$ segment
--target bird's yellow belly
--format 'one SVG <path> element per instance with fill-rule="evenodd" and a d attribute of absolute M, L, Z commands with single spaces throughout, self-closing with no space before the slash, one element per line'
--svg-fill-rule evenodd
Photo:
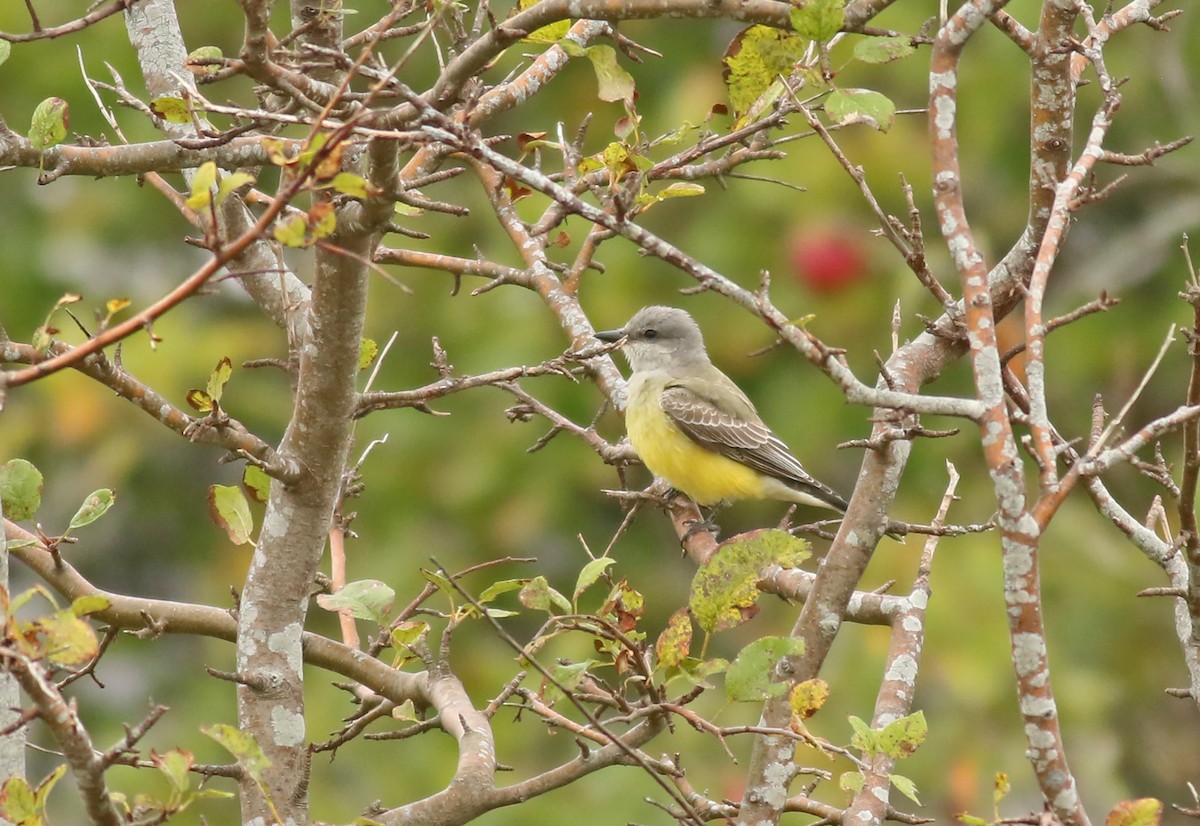
<path fill-rule="evenodd" d="M 700 446 L 679 430 L 660 408 L 655 390 L 653 398 L 639 399 L 632 393 L 627 411 L 626 426 L 630 442 L 647 468 L 701 505 L 713 505 L 720 502 L 763 497 L 763 480 L 757 472 L 735 461 Z"/>

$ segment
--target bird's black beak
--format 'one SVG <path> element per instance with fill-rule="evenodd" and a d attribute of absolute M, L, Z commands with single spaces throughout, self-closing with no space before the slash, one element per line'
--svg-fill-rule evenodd
<path fill-rule="evenodd" d="M 626 333 L 621 328 L 616 330 L 602 331 L 594 333 L 594 337 L 604 342 L 609 343 L 619 342 L 626 337 Z"/>

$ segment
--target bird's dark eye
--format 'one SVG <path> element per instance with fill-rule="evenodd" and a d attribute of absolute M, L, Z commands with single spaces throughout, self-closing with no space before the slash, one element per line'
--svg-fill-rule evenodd
<path fill-rule="evenodd" d="M 646 339 L 653 339 L 657 338 L 658 333 L 656 329 L 650 328 L 644 331 L 643 336 Z"/>

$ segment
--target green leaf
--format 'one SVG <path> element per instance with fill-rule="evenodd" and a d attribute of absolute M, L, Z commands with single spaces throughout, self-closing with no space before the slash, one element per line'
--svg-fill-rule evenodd
<path fill-rule="evenodd" d="M 875 754 L 880 751 L 877 733 L 862 719 L 853 715 L 849 715 L 848 720 L 853 730 L 850 745 L 865 754 Z"/>
<path fill-rule="evenodd" d="M 656 640 L 655 651 L 658 666 L 665 669 L 676 667 L 686 659 L 689 654 L 693 633 L 689 608 L 683 607 L 674 612 L 669 619 L 666 627 Z"/>
<path fill-rule="evenodd" d="M 879 747 L 885 754 L 895 759 L 904 758 L 915 752 L 927 737 L 928 727 L 922 710 L 893 721 L 876 734 Z"/>
<path fill-rule="evenodd" d="M 982 818 L 965 813 L 960 813 L 956 815 L 956 819 L 960 822 L 969 826 L 990 826 L 990 821 Z"/>
<path fill-rule="evenodd" d="M 615 49 L 607 45 L 598 45 L 586 48 L 585 53 L 592 63 L 598 82 L 598 95 L 601 100 L 609 102 L 616 102 L 624 100 L 633 101 L 636 86 L 633 77 L 618 63 Z"/>
<path fill-rule="evenodd" d="M 727 671 L 729 666 L 728 661 L 718 658 L 703 661 L 696 658 L 688 657 L 678 664 L 678 674 L 692 685 L 709 689 L 714 687 L 706 680 L 710 676 Z"/>
<path fill-rule="evenodd" d="M 212 189 L 216 184 L 217 168 L 214 162 L 208 161 L 200 166 L 193 177 L 189 196 L 185 202 L 188 207 L 195 210 L 207 208 L 212 201 Z"/>
<path fill-rule="evenodd" d="M 28 138 L 34 149 L 44 150 L 60 143 L 66 136 L 69 124 L 69 104 L 59 97 L 50 97 L 38 104 L 33 113 Z"/>
<path fill-rule="evenodd" d="M 522 588 L 530 581 L 526 579 L 510 579 L 496 582 L 486 587 L 477 597 L 477 601 L 483 604 L 489 603 L 497 597 L 503 594 Z"/>
<path fill-rule="evenodd" d="M 775 81 L 777 76 L 790 74 L 793 66 L 804 56 L 809 44 L 807 40 L 794 34 L 762 25 L 753 25 L 741 31 L 728 46 L 723 59 L 725 80 L 731 104 L 739 118 L 748 112 L 755 103 Z"/>
<path fill-rule="evenodd" d="M 219 206 L 230 194 L 244 185 L 254 183 L 256 180 L 254 176 L 244 172 L 235 172 L 223 174 L 220 181 L 215 199 L 215 203 Z"/>
<path fill-rule="evenodd" d="M 347 610 L 354 618 L 372 620 L 382 625 L 387 624 L 387 619 L 395 598 L 395 591 L 381 580 L 361 580 L 348 583 L 333 594 L 322 594 L 317 597 L 317 603 L 324 609 L 333 612 Z"/>
<path fill-rule="evenodd" d="M 893 122 L 895 114 L 895 105 L 890 99 L 880 93 L 864 89 L 840 89 L 832 92 L 826 100 L 824 106 L 826 114 L 833 123 L 840 125 L 864 123 L 880 131 L 886 132 Z"/>
<path fill-rule="evenodd" d="M 572 609 L 571 603 L 560 593 L 549 586 L 545 576 L 538 576 L 526 583 L 518 595 L 518 599 L 525 607 L 535 610 L 542 610 L 552 614 L 551 606 L 556 607 L 565 613 L 569 613 Z"/>
<path fill-rule="evenodd" d="M 786 567 L 796 567 L 811 554 L 806 542 L 781 530 L 771 529 L 744 533 L 722 544 L 717 551 L 697 572 L 693 580 L 689 602 L 693 615 L 701 628 L 710 633 L 734 627 L 745 621 L 757 611 L 758 584 L 762 570 L 773 563 Z"/>
<path fill-rule="evenodd" d="M 804 0 L 803 6 L 791 10 L 790 17 L 793 29 L 801 36 L 817 42 L 830 40 L 841 28 L 844 22 L 844 10 L 842 0 Z"/>
<path fill-rule="evenodd" d="M 0 64 L 3 64 L 9 57 L 11 53 L 11 42 L 4 40 L 0 40 Z"/>
<path fill-rule="evenodd" d="M 191 122 L 192 116 L 188 103 L 183 99 L 177 96 L 163 96 L 150 101 L 150 108 L 153 113 L 169 122 L 185 124 Z"/>
<path fill-rule="evenodd" d="M 590 561 L 584 566 L 579 575 L 573 593 L 573 599 L 577 600 L 581 594 L 601 577 L 607 568 L 614 564 L 616 560 L 610 557 L 600 557 Z"/>
<path fill-rule="evenodd" d="M 752 642 L 741 650 L 726 674 L 726 692 L 729 699 L 735 701 L 759 701 L 786 693 L 790 687 L 789 682 L 775 682 L 775 667 L 784 657 L 798 655 L 804 651 L 803 640 L 791 637 L 765 637 Z"/>
<path fill-rule="evenodd" d="M 268 501 L 271 484 L 271 477 L 257 465 L 247 464 L 242 477 L 242 485 L 245 491 L 252 500 L 260 504 L 264 504 Z"/>
<path fill-rule="evenodd" d="M 271 761 L 265 755 L 253 735 L 241 731 L 235 727 L 227 724 L 215 724 L 207 726 L 201 726 L 200 731 L 214 740 L 232 754 L 240 765 L 252 779 L 261 782 L 263 772 L 271 765 Z"/>
<path fill-rule="evenodd" d="M 863 787 L 865 779 L 861 771 L 848 771 L 839 776 L 839 788 L 852 794 L 857 794 Z"/>
<path fill-rule="evenodd" d="M 115 493 L 110 489 L 98 489 L 90 494 L 84 501 L 70 521 L 68 528 L 68 532 L 90 524 L 105 514 L 115 502 Z"/>
<path fill-rule="evenodd" d="M 15 522 L 31 518 L 40 506 L 43 487 L 43 476 L 33 464 L 23 459 L 13 459 L 0 466 L 0 508 L 4 516 Z"/>
<path fill-rule="evenodd" d="M 360 343 L 360 350 L 358 362 L 358 370 L 364 370 L 374 362 L 379 352 L 378 344 L 372 338 L 363 338 Z"/>
<path fill-rule="evenodd" d="M 199 47 L 190 52 L 184 62 L 189 71 L 198 76 L 211 75 L 219 71 L 222 66 L 206 61 L 220 61 L 223 57 L 223 53 L 219 46 L 210 45 Z"/>
<path fill-rule="evenodd" d="M 918 795 L 916 783 L 911 779 L 905 776 L 896 774 L 892 774 L 888 776 L 892 787 L 904 795 L 914 803 L 919 806 L 921 805 Z"/>
<path fill-rule="evenodd" d="M 1163 812 L 1163 804 L 1160 800 L 1153 798 L 1143 798 L 1139 799 L 1120 801 L 1106 816 L 1105 826 L 1157 826 L 1161 823 Z"/>
<path fill-rule="evenodd" d="M 222 357 L 208 378 L 206 389 L 206 393 L 215 403 L 219 403 L 223 394 L 224 389 L 232 373 L 232 365 L 230 357 Z"/>
<path fill-rule="evenodd" d="M 872 37 L 856 42 L 853 51 L 854 58 L 864 63 L 875 64 L 883 64 L 908 57 L 916 51 L 909 38 L 905 37 Z"/>
<path fill-rule="evenodd" d="M 208 493 L 209 513 L 214 522 L 222 529 L 234 544 L 250 544 L 253 530 L 253 522 L 246 497 L 239 487 L 233 486 L 211 485 Z"/>

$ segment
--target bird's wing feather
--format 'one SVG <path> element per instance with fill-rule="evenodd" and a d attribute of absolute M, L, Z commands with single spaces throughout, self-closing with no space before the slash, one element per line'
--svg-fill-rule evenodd
<path fill-rule="evenodd" d="M 785 444 L 758 417 L 750 403 L 745 400 L 746 410 L 735 413 L 721 409 L 712 399 L 683 384 L 674 384 L 667 387 L 661 394 L 661 408 L 684 434 L 700 445 L 774 478 L 826 502 L 839 510 L 845 510 L 846 504 L 842 497 L 807 473 Z M 746 398 L 738 392 L 741 401 Z"/>

